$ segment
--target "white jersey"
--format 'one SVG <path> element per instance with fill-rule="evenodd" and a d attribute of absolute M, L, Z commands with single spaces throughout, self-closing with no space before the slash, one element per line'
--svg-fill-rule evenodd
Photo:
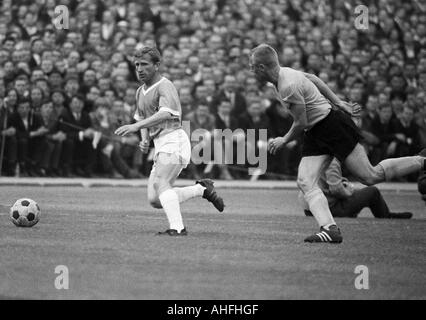
<path fill-rule="evenodd" d="M 136 97 L 137 108 L 134 117 L 135 121 L 140 121 L 151 116 L 160 111 L 168 111 L 172 116 L 172 118 L 152 127 L 148 129 L 149 136 L 154 142 L 155 149 L 154 162 L 156 162 L 157 157 L 160 152 L 178 155 L 181 164 L 187 165 L 191 157 L 191 148 L 189 138 L 182 128 L 181 121 L 181 107 L 177 90 L 171 81 L 163 76 L 160 80 L 148 88 L 142 86 L 137 90 Z"/>
<path fill-rule="evenodd" d="M 331 106 L 327 99 L 321 94 L 315 84 L 306 77 L 303 72 L 298 71 L 291 68 L 283 67 L 280 69 L 278 82 L 277 86 L 278 94 L 283 103 L 288 105 L 297 104 L 304 104 L 308 123 L 306 130 L 308 130 L 328 115 L 331 110 Z"/>
<path fill-rule="evenodd" d="M 164 121 L 162 123 L 152 127 L 148 130 L 150 138 L 154 139 L 159 136 L 169 133 L 174 130 L 181 128 L 181 107 L 177 90 L 171 81 L 164 77 L 162 77 L 159 81 L 147 88 L 143 85 L 136 91 L 136 104 L 137 108 L 134 117 L 135 121 L 139 121 L 150 117 L 159 111 L 167 111 L 173 116 L 172 119 Z"/>

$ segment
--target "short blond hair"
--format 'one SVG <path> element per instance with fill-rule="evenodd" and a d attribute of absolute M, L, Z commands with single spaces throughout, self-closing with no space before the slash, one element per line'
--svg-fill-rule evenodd
<path fill-rule="evenodd" d="M 161 62 L 161 55 L 157 48 L 145 46 L 140 49 L 136 49 L 134 53 L 134 58 L 141 58 L 146 54 L 150 56 L 151 60 L 151 62 L 155 64 Z"/>
<path fill-rule="evenodd" d="M 274 67 L 278 65 L 279 65 L 278 55 L 275 49 L 271 46 L 267 44 L 263 43 L 252 49 L 251 54 L 255 61 L 256 61 L 269 67 Z"/>

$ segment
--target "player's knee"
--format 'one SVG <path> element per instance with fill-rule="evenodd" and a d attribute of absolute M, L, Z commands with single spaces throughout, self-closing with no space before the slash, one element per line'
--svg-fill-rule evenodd
<path fill-rule="evenodd" d="M 157 195 L 152 195 L 148 194 L 148 200 L 150 204 L 153 208 L 160 209 L 162 208 L 162 206 L 159 199 Z"/>
<path fill-rule="evenodd" d="M 160 194 L 168 189 L 170 189 L 170 184 L 166 179 L 162 179 L 161 177 L 154 179 L 153 185 L 154 189 L 159 196 Z"/>
<path fill-rule="evenodd" d="M 361 183 L 367 186 L 372 186 L 376 184 L 378 180 L 374 174 L 368 174 L 370 175 L 366 175 L 359 177 L 358 178 Z"/>
<path fill-rule="evenodd" d="M 297 184 L 300 190 L 305 194 L 309 191 L 314 188 L 314 184 L 313 180 L 306 176 L 299 176 L 297 179 Z"/>
<path fill-rule="evenodd" d="M 360 182 L 365 185 L 367 186 L 371 186 L 370 179 L 367 177 L 358 177 L 359 182 Z"/>
<path fill-rule="evenodd" d="M 366 195 L 368 195 L 369 198 L 376 199 L 381 196 L 379 189 L 375 186 L 368 186 L 363 189 L 366 191 L 364 191 Z"/>
<path fill-rule="evenodd" d="M 369 189 L 370 187 L 373 191 L 372 192 L 376 195 L 380 195 L 380 190 L 375 186 L 370 186 Z"/>
<path fill-rule="evenodd" d="M 152 185 L 157 194 L 158 194 L 158 191 L 161 185 L 161 178 L 159 177 L 155 177 L 153 181 L 153 184 Z"/>

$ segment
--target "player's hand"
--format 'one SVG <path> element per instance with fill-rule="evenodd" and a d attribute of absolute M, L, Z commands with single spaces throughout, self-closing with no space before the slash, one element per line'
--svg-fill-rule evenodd
<path fill-rule="evenodd" d="M 120 128 L 116 129 L 115 134 L 120 136 L 124 136 L 130 133 L 133 133 L 138 131 L 138 127 L 133 124 L 128 124 L 130 125 L 126 125 L 119 127 Z"/>
<path fill-rule="evenodd" d="M 357 118 L 361 117 L 362 109 L 362 107 L 357 103 L 351 103 L 350 106 L 351 104 L 352 112 L 352 117 Z"/>
<path fill-rule="evenodd" d="M 143 153 L 145 154 L 149 152 L 150 147 L 150 143 L 149 140 L 144 140 L 139 143 L 139 147 L 142 152 Z"/>
<path fill-rule="evenodd" d="M 352 108 L 351 108 L 349 103 L 345 101 L 341 100 L 333 105 L 335 105 L 337 107 L 341 110 L 345 112 L 350 115 L 351 115 L 352 111 Z"/>
<path fill-rule="evenodd" d="M 361 112 L 362 110 L 361 106 L 357 103 L 352 103 L 344 101 L 341 101 L 335 105 L 348 114 L 352 117 L 357 118 L 361 116 Z"/>
<path fill-rule="evenodd" d="M 342 183 L 345 189 L 348 191 L 349 195 L 352 195 L 353 194 L 355 189 L 353 184 L 351 182 L 347 181 L 342 181 Z"/>
<path fill-rule="evenodd" d="M 275 155 L 279 149 L 280 150 L 285 144 L 285 141 L 283 137 L 278 137 L 271 140 L 268 145 L 268 151 L 273 155 Z"/>

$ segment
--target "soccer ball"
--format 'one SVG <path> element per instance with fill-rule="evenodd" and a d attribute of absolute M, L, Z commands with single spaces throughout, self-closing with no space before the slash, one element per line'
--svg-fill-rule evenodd
<path fill-rule="evenodd" d="M 10 217 L 12 221 L 15 226 L 20 227 L 31 227 L 38 223 L 41 211 L 39 206 L 33 199 L 23 198 L 25 199 L 20 199 L 16 201 L 10 210 Z"/>

